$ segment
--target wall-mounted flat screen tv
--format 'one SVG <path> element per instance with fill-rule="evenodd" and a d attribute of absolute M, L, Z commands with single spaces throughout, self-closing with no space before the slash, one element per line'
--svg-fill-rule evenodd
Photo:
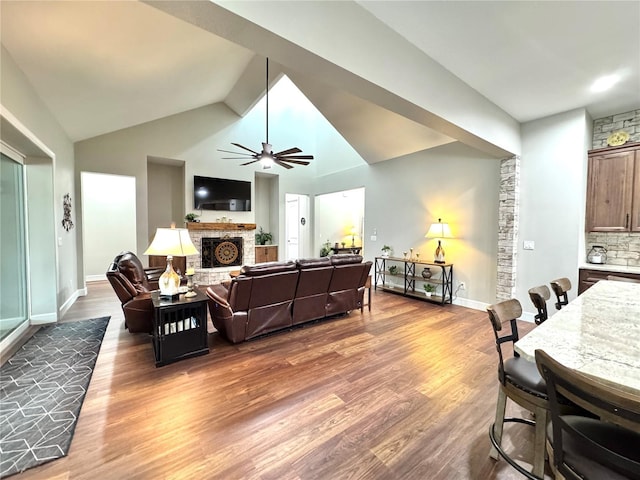
<path fill-rule="evenodd" d="M 198 176 L 194 176 L 194 208 L 200 210 L 244 211 L 251 211 L 251 181 L 245 181 Z"/>

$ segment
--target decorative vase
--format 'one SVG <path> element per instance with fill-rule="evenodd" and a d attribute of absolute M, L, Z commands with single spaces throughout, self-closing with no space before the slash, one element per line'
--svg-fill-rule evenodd
<path fill-rule="evenodd" d="M 421 273 L 423 278 L 426 279 L 427 279 L 431 278 L 432 274 L 432 273 L 430 269 L 431 268 L 425 267 L 422 271 Z"/>
<path fill-rule="evenodd" d="M 437 263 L 445 263 L 444 256 L 445 256 L 445 252 L 441 245 L 441 241 L 439 239 L 438 242 L 438 246 L 436 249 L 434 258 L 434 262 Z"/>

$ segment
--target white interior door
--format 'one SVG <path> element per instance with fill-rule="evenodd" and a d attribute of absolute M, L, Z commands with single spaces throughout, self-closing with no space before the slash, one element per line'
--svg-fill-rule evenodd
<path fill-rule="evenodd" d="M 294 260 L 300 258 L 299 251 L 299 240 L 300 238 L 298 226 L 299 210 L 299 200 L 297 195 L 286 194 L 286 260 Z"/>
<path fill-rule="evenodd" d="M 285 217 L 286 227 L 286 260 L 293 260 L 308 256 L 309 245 L 309 199 L 307 195 L 285 194 L 286 208 Z"/>

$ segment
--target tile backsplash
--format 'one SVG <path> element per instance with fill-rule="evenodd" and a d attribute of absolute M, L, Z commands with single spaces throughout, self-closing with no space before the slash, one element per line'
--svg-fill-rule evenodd
<path fill-rule="evenodd" d="M 625 266 L 640 267 L 640 233 L 597 232 L 586 233 L 586 250 L 584 259 L 586 262 L 586 256 L 594 245 L 603 245 L 607 250 L 607 264 L 614 265 Z"/>

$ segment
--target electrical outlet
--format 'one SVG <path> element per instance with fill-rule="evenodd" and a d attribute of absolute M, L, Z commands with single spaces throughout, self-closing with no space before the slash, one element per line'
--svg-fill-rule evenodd
<path fill-rule="evenodd" d="M 464 282 L 460 282 L 459 285 L 459 289 L 462 290 L 466 290 L 466 283 Z"/>

